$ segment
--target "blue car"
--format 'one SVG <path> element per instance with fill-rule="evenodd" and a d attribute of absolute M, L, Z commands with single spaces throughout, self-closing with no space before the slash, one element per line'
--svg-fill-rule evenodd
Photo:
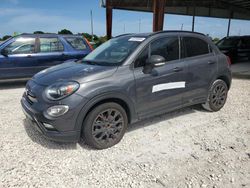
<path fill-rule="evenodd" d="M 44 34 L 23 34 L 12 38 L 0 44 L 0 80 L 8 80 L 27 79 L 31 77 L 38 72 L 49 67 L 60 64 L 68 60 L 77 60 L 81 59 L 91 52 L 92 48 L 86 39 L 80 36 L 70 35 Z"/>

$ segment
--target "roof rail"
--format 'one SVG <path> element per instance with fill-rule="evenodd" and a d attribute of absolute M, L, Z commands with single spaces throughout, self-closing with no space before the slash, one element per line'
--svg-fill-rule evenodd
<path fill-rule="evenodd" d="M 183 33 L 193 33 L 205 36 L 205 34 L 197 32 L 188 31 L 180 30 L 163 30 L 165 31 L 161 31 L 153 32 L 152 35 L 163 33 L 180 32 Z"/>

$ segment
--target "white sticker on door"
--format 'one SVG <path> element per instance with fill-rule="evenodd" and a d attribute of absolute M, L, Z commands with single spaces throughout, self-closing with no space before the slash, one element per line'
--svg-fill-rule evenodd
<path fill-rule="evenodd" d="M 152 88 L 152 93 L 158 92 L 164 90 L 168 90 L 181 88 L 185 88 L 185 86 L 186 82 L 182 81 L 180 82 L 173 82 L 162 84 L 154 85 Z"/>

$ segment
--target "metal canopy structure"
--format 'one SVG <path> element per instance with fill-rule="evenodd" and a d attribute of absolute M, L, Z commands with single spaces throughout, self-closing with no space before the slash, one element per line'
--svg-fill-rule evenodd
<path fill-rule="evenodd" d="M 207 17 L 222 18 L 229 19 L 228 26 L 228 36 L 230 31 L 231 19 L 250 20 L 250 0 L 101 0 L 101 6 L 106 8 L 107 26 L 107 36 L 110 38 L 112 34 L 112 9 L 130 10 L 135 11 L 140 11 L 153 12 L 153 31 L 158 31 L 163 29 L 164 15 L 166 13 L 168 14 L 185 15 L 193 16 L 193 25 L 192 30 L 194 31 L 195 16 Z"/>

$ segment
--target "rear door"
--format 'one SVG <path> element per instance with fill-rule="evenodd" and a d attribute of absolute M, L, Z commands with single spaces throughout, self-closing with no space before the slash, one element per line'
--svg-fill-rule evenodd
<path fill-rule="evenodd" d="M 185 72 L 186 66 L 180 60 L 180 54 L 179 37 L 172 36 L 170 37 L 165 37 L 157 39 L 154 41 L 147 47 L 143 50 L 135 62 L 134 74 L 136 83 L 137 105 L 137 109 L 140 117 L 142 118 L 150 116 L 178 108 L 182 106 L 182 93 L 185 87 Z M 158 55 L 163 56 L 166 60 L 165 65 L 160 67 L 154 68 L 151 74 L 144 74 L 143 70 L 146 60 L 152 55 Z"/>
<path fill-rule="evenodd" d="M 184 36 L 182 39 L 183 52 L 182 55 L 182 60 L 187 67 L 187 72 L 186 85 L 185 92 L 183 96 L 183 103 L 194 103 L 205 102 L 211 82 L 214 77 L 217 73 L 217 58 L 208 42 L 201 38 L 196 37 Z"/>
<path fill-rule="evenodd" d="M 24 78 L 32 77 L 35 72 L 34 66 L 35 66 L 37 62 L 35 57 L 36 55 L 36 38 L 34 37 L 22 36 L 16 38 L 5 47 L 1 50 L 4 50 L 7 54 L 7 56 L 0 55 L 0 79 Z"/>
<path fill-rule="evenodd" d="M 38 52 L 36 56 L 37 62 L 37 71 L 39 71 L 47 68 L 53 66 L 63 63 L 66 59 L 65 56 L 64 47 L 62 43 L 59 39 L 58 37 L 39 37 L 38 40 Z"/>

